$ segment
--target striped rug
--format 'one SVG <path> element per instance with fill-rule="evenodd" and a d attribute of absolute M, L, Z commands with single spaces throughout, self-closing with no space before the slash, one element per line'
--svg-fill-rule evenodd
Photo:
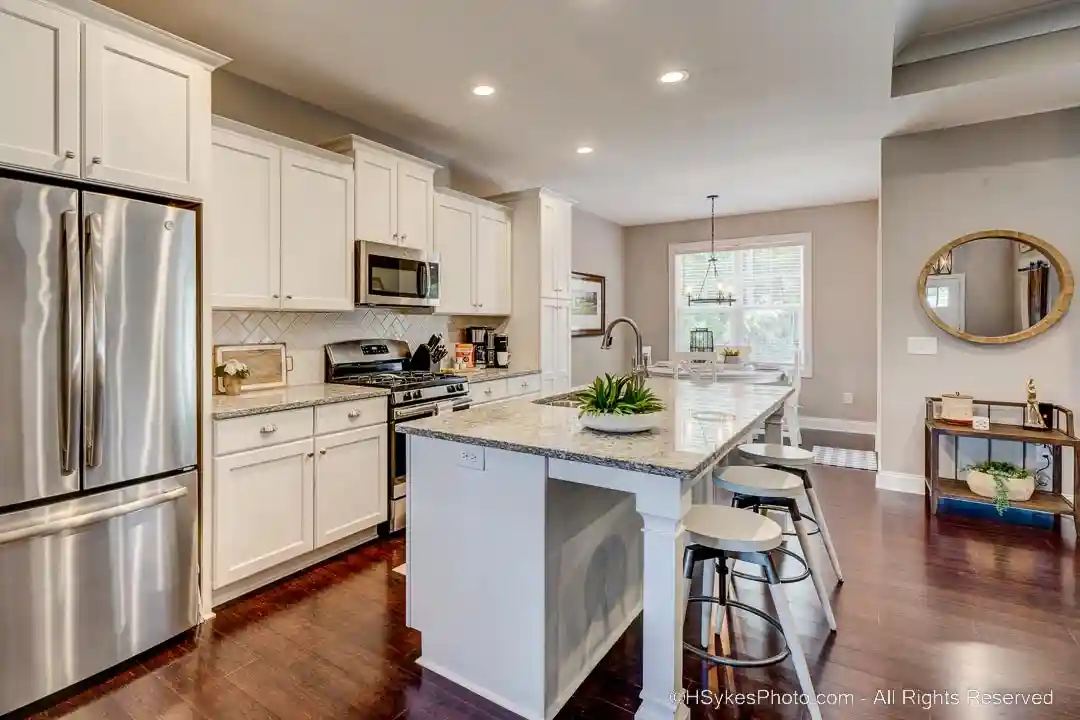
<path fill-rule="evenodd" d="M 878 471 L 878 459 L 876 451 L 856 450 L 823 446 L 813 446 L 814 464 L 871 471 Z"/>

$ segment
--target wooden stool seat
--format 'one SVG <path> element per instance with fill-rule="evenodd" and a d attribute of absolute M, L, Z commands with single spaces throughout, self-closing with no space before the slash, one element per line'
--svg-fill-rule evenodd
<path fill-rule="evenodd" d="M 787 467 L 806 467 L 813 464 L 814 457 L 812 452 L 798 447 L 767 443 L 750 443 L 738 446 L 738 450 L 743 457 L 754 462 L 770 465 L 781 465 Z"/>
<path fill-rule="evenodd" d="M 729 466 L 718 469 L 714 479 L 719 486 L 735 494 L 762 497 L 798 498 L 804 495 L 804 482 L 802 478 L 782 470 L 759 466 Z"/>

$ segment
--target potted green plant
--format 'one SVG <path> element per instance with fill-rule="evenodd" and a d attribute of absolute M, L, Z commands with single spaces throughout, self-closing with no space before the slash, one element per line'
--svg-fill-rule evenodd
<path fill-rule="evenodd" d="M 656 415 L 664 409 L 664 405 L 656 394 L 646 386 L 644 379 L 632 374 L 617 376 L 606 374 L 602 377 L 598 377 L 578 395 L 579 405 L 579 416 L 584 426 L 599 431 L 621 433 L 640 432 L 656 427 Z"/>
<path fill-rule="evenodd" d="M 1035 489 L 1035 478 L 1027 471 L 1011 463 L 1003 461 L 985 461 L 966 467 L 966 481 L 971 491 L 981 496 L 994 499 L 996 508 L 999 514 L 1003 514 L 1012 501 L 1025 501 L 1031 498 Z"/>
<path fill-rule="evenodd" d="M 722 352 L 725 364 L 739 364 L 741 351 L 737 348 L 725 348 Z"/>
<path fill-rule="evenodd" d="M 239 395 L 242 389 L 242 380 L 250 377 L 250 368 L 244 363 L 235 359 L 230 359 L 217 365 L 216 364 L 214 373 L 215 377 L 221 378 L 223 387 L 224 393 L 228 395 Z"/>

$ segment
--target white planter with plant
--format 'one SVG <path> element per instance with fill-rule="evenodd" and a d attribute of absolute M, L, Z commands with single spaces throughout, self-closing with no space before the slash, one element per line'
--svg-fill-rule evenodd
<path fill-rule="evenodd" d="M 242 380 L 250 377 L 250 370 L 246 364 L 235 359 L 230 359 L 225 362 L 220 364 L 215 367 L 215 377 L 222 378 L 222 388 L 225 394 L 230 395 L 238 395 L 242 390 Z"/>
<path fill-rule="evenodd" d="M 739 364 L 741 354 L 739 349 L 735 348 L 725 348 L 722 352 L 724 364 Z"/>
<path fill-rule="evenodd" d="M 597 431 L 617 433 L 643 432 L 657 427 L 659 414 L 665 407 L 653 391 L 646 386 L 644 380 L 631 374 L 616 377 L 606 373 L 604 377 L 597 377 L 592 384 L 579 394 L 579 417 L 583 426 Z"/>
<path fill-rule="evenodd" d="M 1028 501 L 1035 492 L 1035 478 L 1027 471 L 1011 463 L 1000 461 L 987 461 L 967 467 L 966 481 L 971 491 L 981 496 L 994 499 L 996 508 L 999 514 L 1003 514 L 1012 501 Z"/>

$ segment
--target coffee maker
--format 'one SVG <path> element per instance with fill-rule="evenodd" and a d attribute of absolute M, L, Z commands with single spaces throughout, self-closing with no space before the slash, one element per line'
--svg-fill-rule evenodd
<path fill-rule="evenodd" d="M 493 347 L 492 352 L 488 357 L 489 366 L 500 368 L 509 368 L 509 357 L 508 336 L 504 334 L 493 334 Z"/>
<path fill-rule="evenodd" d="M 477 326 L 466 327 L 466 342 L 474 346 L 474 367 L 479 368 L 494 367 L 494 333 L 492 328 Z"/>

